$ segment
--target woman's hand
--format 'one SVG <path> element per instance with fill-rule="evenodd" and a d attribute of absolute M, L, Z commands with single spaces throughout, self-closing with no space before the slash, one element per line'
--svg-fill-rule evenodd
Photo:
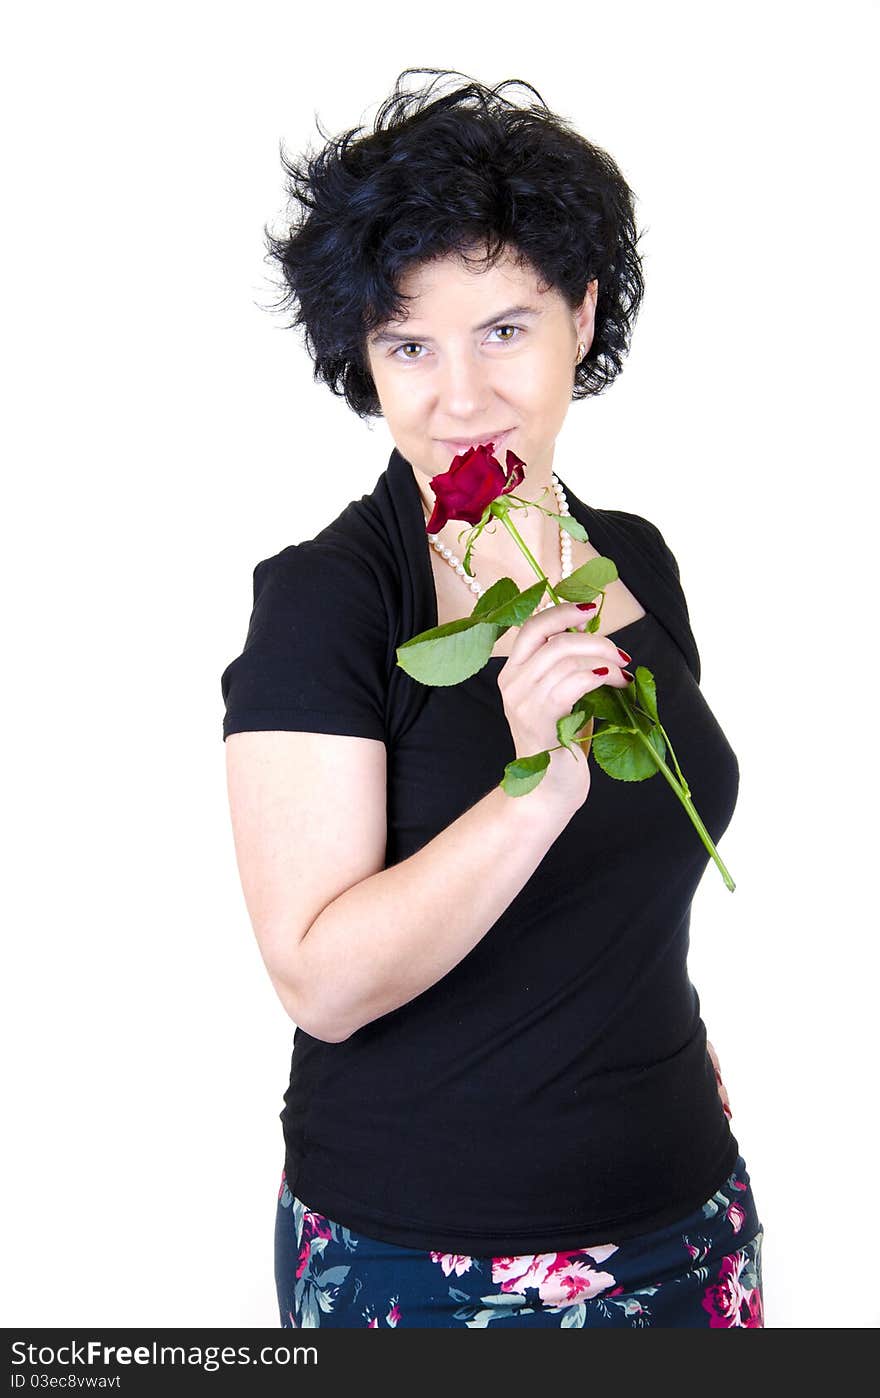
<path fill-rule="evenodd" d="M 707 1050 L 714 1067 L 718 1090 L 724 1111 L 729 1121 L 732 1117 L 732 1113 L 730 1108 L 728 1094 L 721 1077 L 719 1061 L 716 1053 L 711 1043 L 707 1039 Z"/>
<path fill-rule="evenodd" d="M 581 631 L 588 621 L 576 603 L 561 603 L 532 614 L 522 625 L 497 679 L 517 758 L 551 750 L 550 763 L 539 786 L 577 809 L 586 801 L 590 789 L 589 744 L 593 729 L 592 718 L 582 732 L 587 739 L 574 753 L 559 745 L 555 723 L 570 712 L 574 703 L 585 693 L 606 684 L 627 690 L 630 682 L 625 678 L 623 655 L 609 638 Z M 571 625 L 581 628 L 577 633 L 566 631 Z"/>

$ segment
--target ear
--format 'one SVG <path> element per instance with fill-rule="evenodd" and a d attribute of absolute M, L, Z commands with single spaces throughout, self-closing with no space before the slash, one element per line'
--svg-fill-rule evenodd
<path fill-rule="evenodd" d="M 588 283 L 584 298 L 580 306 L 575 313 L 575 329 L 578 341 L 583 342 L 587 350 L 589 350 L 594 334 L 595 311 L 598 291 L 598 279 L 594 278 Z"/>

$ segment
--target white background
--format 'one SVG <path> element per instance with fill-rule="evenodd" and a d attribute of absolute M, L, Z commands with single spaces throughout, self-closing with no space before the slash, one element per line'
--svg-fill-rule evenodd
<path fill-rule="evenodd" d="M 625 373 L 602 399 L 572 405 L 554 465 L 582 499 L 655 519 L 678 558 L 703 663 L 702 689 L 741 761 L 740 804 L 719 848 L 738 885 L 731 896 L 711 863 L 694 900 L 690 970 L 721 1063 L 765 1231 L 764 1281 L 767 1327 L 864 1327 L 877 1325 L 876 1084 L 876 589 L 877 196 L 875 179 L 877 6 L 864 3 L 562 3 L 516 21 L 504 8 L 404 3 L 354 8 L 176 3 L 19 7 L 4 47 L 3 297 L 6 475 L 4 494 L 4 1028 L 8 1135 L 3 1160 L 5 1324 L 276 1326 L 272 1232 L 284 1148 L 279 1121 L 293 1031 L 263 969 L 238 882 L 226 796 L 219 674 L 244 644 L 254 562 L 316 532 L 384 471 L 392 443 L 381 420 L 369 428 L 313 379 L 303 343 L 264 308 L 273 298 L 261 229 L 284 209 L 279 143 L 295 153 L 346 127 L 370 122 L 404 67 L 456 68 L 490 85 L 518 76 L 616 159 L 636 193 L 648 288 Z"/>

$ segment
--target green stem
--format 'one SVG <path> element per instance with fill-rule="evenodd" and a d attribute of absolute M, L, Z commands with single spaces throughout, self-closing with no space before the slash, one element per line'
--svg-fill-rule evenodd
<path fill-rule="evenodd" d="M 558 519 L 558 511 L 549 510 L 535 501 L 527 500 L 509 491 L 504 497 L 506 501 L 515 501 L 519 505 L 525 508 L 527 514 L 528 508 L 533 507 L 538 509 L 544 513 Z M 543 493 L 547 494 L 550 488 L 545 486 Z"/>
<path fill-rule="evenodd" d="M 721 856 L 715 848 L 715 843 L 701 819 L 695 806 L 686 780 L 682 776 L 680 783 L 666 765 L 658 751 L 648 739 L 640 724 L 635 721 L 635 716 L 627 699 L 619 690 L 617 696 L 639 740 L 665 777 L 681 802 L 709 854 L 717 864 L 726 887 L 732 892 L 736 887 Z M 668 745 L 672 752 L 672 744 Z"/>
<path fill-rule="evenodd" d="M 554 602 L 558 605 L 564 600 L 560 599 L 553 586 L 537 562 L 505 509 L 502 513 L 496 515 L 502 522 L 516 542 L 538 577 L 544 581 L 546 588 Z M 597 615 L 597 620 L 601 613 L 605 595 L 604 590 L 600 589 L 602 600 Z M 574 625 L 565 629 L 571 632 L 577 632 L 578 628 Z"/>
<path fill-rule="evenodd" d="M 685 809 L 709 854 L 721 872 L 725 885 L 730 891 L 734 891 L 735 885 L 694 805 L 689 788 L 682 773 L 667 735 L 661 724 L 657 724 L 672 754 L 679 776 L 678 780 L 651 743 L 636 720 L 632 708 L 622 692 L 617 693 L 631 726 Z M 555 603 L 560 604 L 560 599 L 510 518 L 506 508 L 498 516 L 516 542 L 538 577 L 542 579 Z M 574 626 L 566 629 L 576 631 Z M 576 740 L 582 742 L 589 740 Z"/>
<path fill-rule="evenodd" d="M 559 599 L 548 579 L 532 554 L 510 517 L 506 507 L 498 516 L 519 547 L 538 577 L 543 580 L 554 601 L 558 603 Z"/>
<path fill-rule="evenodd" d="M 681 782 L 683 790 L 689 798 L 691 794 L 687 783 L 668 735 L 665 729 L 658 719 L 656 723 L 672 756 L 678 776 Z"/>

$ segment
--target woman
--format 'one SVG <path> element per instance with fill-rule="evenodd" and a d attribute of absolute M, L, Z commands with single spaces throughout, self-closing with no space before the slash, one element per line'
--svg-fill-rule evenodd
<path fill-rule="evenodd" d="M 396 446 L 378 482 L 317 535 L 258 563 L 246 647 L 222 674 L 230 801 L 241 880 L 264 962 L 297 1031 L 282 1120 L 286 1154 L 276 1213 L 276 1281 L 282 1326 L 761 1327 L 761 1225 L 687 967 L 690 903 L 708 857 L 664 782 L 621 783 L 557 746 L 555 722 L 588 689 L 628 686 L 632 664 L 654 671 L 664 717 L 702 817 L 716 842 L 733 816 L 738 762 L 699 690 L 699 658 L 675 559 L 656 526 L 636 514 L 587 506 L 552 473 L 554 445 L 571 401 L 597 393 L 619 373 L 643 290 L 629 189 L 615 163 L 541 105 L 523 109 L 475 83 L 443 96 L 401 94 L 400 84 L 369 134 L 348 133 L 289 174 L 305 215 L 283 240 L 269 237 L 321 378 L 362 417 L 384 416 Z M 582 544 L 539 509 L 517 514 L 517 528 L 552 583 L 600 553 L 615 559 L 620 575 L 602 595 L 598 632 L 584 630 L 597 605 L 549 604 L 501 636 L 485 669 L 454 687 L 420 686 L 396 664 L 396 647 L 420 630 L 470 614 L 479 594 L 503 576 L 529 587 L 536 578 L 504 529 L 480 535 L 469 580 L 456 560 L 460 521 L 427 535 L 435 499 L 430 482 L 470 445 L 490 445 L 527 463 L 519 495 L 577 517 L 590 539 Z M 557 747 L 543 781 L 525 797 L 510 798 L 498 784 L 511 757 Z"/>

